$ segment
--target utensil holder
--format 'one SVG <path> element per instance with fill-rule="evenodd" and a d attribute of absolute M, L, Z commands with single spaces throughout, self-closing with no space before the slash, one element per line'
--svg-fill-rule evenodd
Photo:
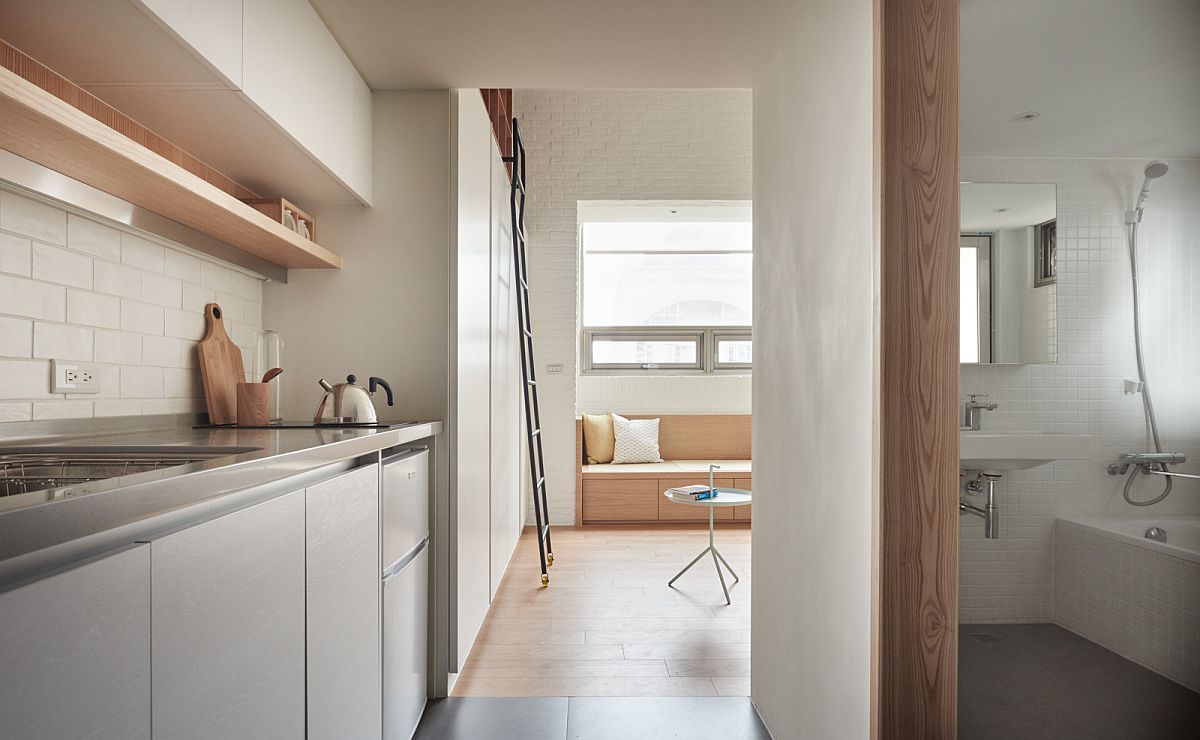
<path fill-rule="evenodd" d="M 269 386 L 265 383 L 238 383 L 237 388 L 237 422 L 239 426 L 267 426 L 269 419 Z"/>

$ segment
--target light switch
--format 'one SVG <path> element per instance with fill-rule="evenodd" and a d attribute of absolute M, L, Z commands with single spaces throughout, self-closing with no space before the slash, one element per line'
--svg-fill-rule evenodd
<path fill-rule="evenodd" d="M 562 374 L 563 370 L 563 363 L 551 363 L 546 365 L 546 370 L 547 374 Z"/>

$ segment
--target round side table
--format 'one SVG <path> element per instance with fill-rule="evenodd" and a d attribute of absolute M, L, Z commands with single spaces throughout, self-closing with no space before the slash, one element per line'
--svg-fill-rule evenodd
<path fill-rule="evenodd" d="M 714 510 L 719 507 L 732 507 L 746 505 L 752 502 L 752 491 L 741 489 L 717 487 L 717 495 L 709 499 L 695 500 L 684 496 L 677 497 L 669 491 L 664 492 L 665 497 L 675 503 L 708 508 L 709 540 L 708 546 L 667 583 L 669 587 L 707 554 L 711 553 L 726 600 L 727 605 L 731 603 L 728 589 L 721 566 L 727 568 L 736 584 L 740 579 L 715 546 L 714 537 Z"/>

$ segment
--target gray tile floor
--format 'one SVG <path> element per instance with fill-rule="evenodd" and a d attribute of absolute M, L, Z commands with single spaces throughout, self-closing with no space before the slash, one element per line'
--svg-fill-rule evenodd
<path fill-rule="evenodd" d="M 747 697 L 706 697 L 620 698 L 604 697 L 498 698 L 467 697 L 445 699 L 430 703 L 415 736 L 415 740 L 664 740 L 670 738 L 685 738 L 689 740 L 771 740 Z"/>
<path fill-rule="evenodd" d="M 1071 632 L 1051 624 L 960 625 L 959 662 L 959 740 L 1074 740 L 1167 740 L 1200 738 L 1200 695 L 1193 692 Z"/>

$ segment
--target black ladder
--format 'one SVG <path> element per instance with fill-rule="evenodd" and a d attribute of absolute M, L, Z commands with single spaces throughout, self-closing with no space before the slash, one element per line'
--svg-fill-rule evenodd
<path fill-rule="evenodd" d="M 546 488 L 540 418 L 529 301 L 529 281 L 526 254 L 525 210 L 526 198 L 526 157 L 516 117 L 512 121 L 512 155 L 502 159 L 511 165 L 510 203 L 514 248 L 513 253 L 516 279 L 519 285 L 519 295 L 517 303 L 520 333 L 522 380 L 522 394 L 525 414 L 528 455 L 533 494 L 541 570 L 541 581 L 543 588 L 549 584 L 548 567 L 554 563 L 551 540 Z"/>

